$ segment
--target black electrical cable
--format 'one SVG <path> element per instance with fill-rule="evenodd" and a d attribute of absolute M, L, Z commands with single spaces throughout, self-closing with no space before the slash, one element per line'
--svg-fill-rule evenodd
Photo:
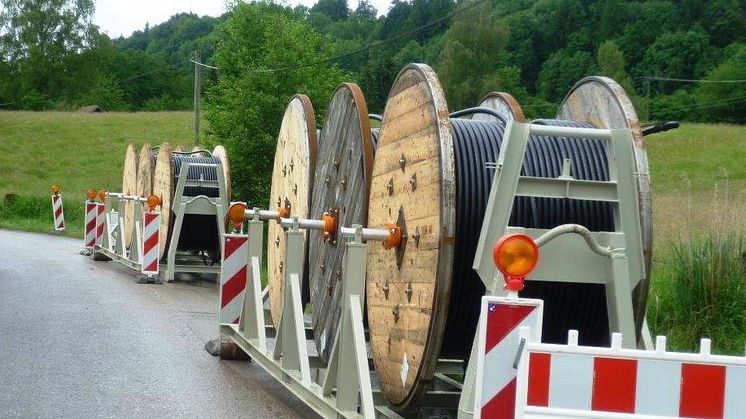
<path fill-rule="evenodd" d="M 378 148 L 377 147 L 380 137 L 380 129 L 378 128 L 375 128 L 371 129 L 371 137 L 373 145 L 374 151 Z"/>
<path fill-rule="evenodd" d="M 453 112 L 449 115 L 451 119 L 452 118 L 462 117 L 462 116 L 478 114 L 485 114 L 490 115 L 498 119 L 503 125 L 507 124 L 507 120 L 504 115 L 500 113 L 496 110 L 491 108 L 483 107 L 474 107 L 472 108 L 468 108 L 461 110 Z"/>
<path fill-rule="evenodd" d="M 468 358 L 479 315 L 480 301 L 486 290 L 472 266 L 495 170 L 486 169 L 486 163 L 497 161 L 505 127 L 500 123 L 451 118 L 454 146 L 456 177 L 456 216 L 455 245 L 450 300 L 440 357 Z M 605 344 L 608 340 L 608 326 L 604 285 L 529 281 L 521 296 L 544 299 L 543 340 L 547 342 L 565 342 L 568 328 L 579 330 L 582 344 Z M 599 140 L 531 136 L 528 145 L 521 175 L 556 178 L 562 174 L 563 160 L 570 159 L 572 177 L 587 180 L 609 180 L 605 144 Z M 596 231 L 614 231 L 612 208 L 609 203 L 563 199 L 517 197 L 508 224 L 529 228 L 549 228 L 568 223 L 577 223 Z M 534 123 L 568 127 L 590 127 L 590 125 L 573 121 L 541 120 Z"/>
<path fill-rule="evenodd" d="M 220 246 L 217 221 L 214 215 L 185 214 L 182 223 L 182 231 L 189 231 L 191 234 L 181 234 L 177 246 L 178 250 L 201 251 L 209 251 L 213 256 L 213 263 L 215 259 L 215 255 L 219 255 Z M 204 180 L 209 181 L 218 181 L 217 164 L 221 162 L 218 158 L 211 156 L 204 156 L 199 152 L 174 152 L 171 159 L 173 172 L 173 188 L 178 185 L 182 165 L 187 162 L 191 164 L 208 164 L 212 166 L 196 166 L 190 165 L 187 174 L 187 180 L 194 181 Z M 219 198 L 219 191 L 218 187 L 196 186 L 185 186 L 183 196 L 194 197 L 202 195 L 211 198 Z"/>

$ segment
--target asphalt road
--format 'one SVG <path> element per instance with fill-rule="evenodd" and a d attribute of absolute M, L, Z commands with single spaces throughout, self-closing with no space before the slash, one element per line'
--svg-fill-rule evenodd
<path fill-rule="evenodd" d="M 204 344 L 217 336 L 217 284 L 204 281 L 149 285 L 135 284 L 135 272 L 114 262 L 96 262 L 78 254 L 82 241 L 53 236 L 0 230 L 0 418 L 239 418 L 316 417 L 313 413 L 260 368 L 252 363 L 218 360 L 203 349 Z"/>

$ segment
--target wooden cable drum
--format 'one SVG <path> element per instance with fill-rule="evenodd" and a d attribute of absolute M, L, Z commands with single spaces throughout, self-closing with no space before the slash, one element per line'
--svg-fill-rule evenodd
<path fill-rule="evenodd" d="M 367 309 L 371 348 L 382 391 L 391 404 L 400 412 L 415 409 L 431 382 L 439 358 L 468 359 L 479 315 L 480 300 L 486 289 L 471 267 L 494 173 L 485 169 L 485 163 L 497 161 L 505 127 L 503 123 L 450 118 L 443 92 L 435 73 L 425 64 L 410 64 L 400 72 L 390 92 L 386 106 L 373 168 L 368 214 L 369 227 L 380 228 L 394 222 L 403 228 L 406 239 L 398 249 L 387 250 L 380 246 L 370 246 L 367 275 Z M 609 180 L 604 141 L 532 136 L 529 141 L 522 171 L 526 176 L 557 177 L 562 173 L 563 160 L 570 158 L 575 178 L 589 180 Z M 532 228 L 548 228 L 567 223 L 578 223 L 596 231 L 614 231 L 611 205 L 604 202 L 518 197 L 514 202 L 510 225 Z M 561 316 L 544 320 L 544 337 L 567 333 L 568 328 L 578 329 L 585 345 L 608 340 L 608 323 L 605 312 L 594 318 L 596 312 L 586 315 L 587 308 L 605 307 L 605 297 L 586 284 L 563 284 L 560 290 L 546 297 L 545 306 L 554 303 L 564 308 Z M 548 125 L 591 126 L 580 121 L 542 121 Z M 542 288 L 543 284 L 532 282 L 526 289 Z"/>
<path fill-rule="evenodd" d="M 502 92 L 491 92 L 484 96 L 479 102 L 478 107 L 483 107 L 493 109 L 497 111 L 504 116 L 506 120 L 514 120 L 520 122 L 525 122 L 525 117 L 521 107 L 515 98 L 508 93 Z M 484 114 L 475 114 L 472 119 L 482 121 L 486 121 L 497 122 L 498 119 L 493 116 Z"/>
<path fill-rule="evenodd" d="M 295 95 L 288 105 L 284 114 L 278 137 L 272 175 L 270 198 L 270 206 L 283 207 L 290 209 L 290 214 L 303 218 L 309 218 L 311 192 L 317 154 L 317 134 L 314 110 L 310 99 L 304 95 Z M 278 327 L 283 305 L 285 252 L 285 232 L 277 222 L 270 222 L 268 228 L 267 253 L 269 296 L 269 301 L 273 324 Z M 304 269 L 303 287 L 307 290 L 307 268 Z"/>
<path fill-rule="evenodd" d="M 337 226 L 367 225 L 367 206 L 373 159 L 374 149 L 367 107 L 362 91 L 354 83 L 342 83 L 336 90 L 327 109 L 327 114 L 319 142 L 316 170 L 314 176 L 310 217 L 319 219 L 325 211 L 331 213 L 337 220 Z M 309 238 L 308 278 L 312 308 L 312 325 L 319 354 L 325 361 L 330 354 L 341 314 L 342 266 L 345 244 L 336 237 L 325 238 L 319 230 L 311 230 Z"/>
<path fill-rule="evenodd" d="M 138 161 L 139 157 L 133 144 L 129 144 L 126 149 L 123 169 L 122 192 L 126 195 L 135 195 L 137 190 Z M 135 207 L 133 202 L 129 201 L 124 204 L 124 223 L 122 227 L 124 238 L 124 246 L 129 249 L 131 243 L 134 229 L 134 225 Z"/>
<path fill-rule="evenodd" d="M 231 197 L 232 191 L 232 179 L 229 159 L 228 158 L 227 150 L 221 145 L 217 145 L 212 152 L 212 156 L 220 161 L 222 165 L 225 184 L 226 196 L 229 201 Z M 196 146 L 192 151 L 195 152 L 202 152 L 197 154 L 199 156 L 204 157 L 205 153 L 200 151 L 203 151 Z"/>
<path fill-rule="evenodd" d="M 162 258 L 169 246 L 176 245 L 178 250 L 205 251 L 214 255 L 213 260 L 219 254 L 220 244 L 217 222 L 214 215 L 186 214 L 183 219 L 182 232 L 179 237 L 179 242 L 175 244 L 171 242 L 175 217 L 174 199 L 182 165 L 187 162 L 214 164 L 221 162 L 213 156 L 202 156 L 190 153 L 181 153 L 174 151 L 169 143 L 165 143 L 160 146 L 156 161 L 153 185 L 153 193 L 162 199 L 160 242 L 164 244 L 160 248 L 160 254 Z M 216 167 L 203 167 L 191 166 L 186 174 L 188 180 L 218 180 Z M 183 195 L 188 197 L 205 196 L 209 198 L 217 198 L 219 194 L 217 187 L 189 186 L 184 188 Z"/>
<path fill-rule="evenodd" d="M 154 154 L 153 149 L 149 143 L 145 143 L 141 149 L 138 160 L 136 191 L 136 195 L 145 198 L 152 194 L 153 188 L 153 177 L 156 160 L 156 154 Z"/>
<path fill-rule="evenodd" d="M 635 316 L 637 331 L 641 328 L 646 312 L 652 255 L 653 236 L 652 227 L 652 201 L 650 181 L 646 150 L 638 116 L 629 97 L 617 82 L 607 77 L 592 76 L 584 78 L 574 85 L 564 99 L 557 114 L 557 118 L 587 122 L 596 127 L 609 129 L 628 128 L 632 131 L 637 172 L 643 247 L 646 275 L 635 290 Z"/>

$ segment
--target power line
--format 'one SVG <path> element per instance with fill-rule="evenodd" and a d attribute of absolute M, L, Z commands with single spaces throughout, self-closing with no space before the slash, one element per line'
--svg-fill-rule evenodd
<path fill-rule="evenodd" d="M 193 60 L 191 60 L 189 61 L 200 66 L 216 70 L 219 70 L 219 68 L 214 66 L 209 65 Z"/>
<path fill-rule="evenodd" d="M 165 66 L 158 68 L 142 73 L 121 79 L 116 80 L 115 83 L 119 83 L 128 81 L 140 78 L 151 74 L 168 70 L 172 69 L 181 70 L 181 67 L 177 64 L 172 63 L 168 63 Z M 181 63 L 184 64 L 186 63 Z"/>
<path fill-rule="evenodd" d="M 746 83 L 746 79 L 736 80 L 718 80 L 696 79 L 670 78 L 665 77 L 649 76 L 643 76 L 638 79 L 657 81 L 687 82 L 690 83 Z"/>
<path fill-rule="evenodd" d="M 383 40 L 374 42 L 370 45 L 325 59 L 299 65 L 268 69 L 254 69 L 249 71 L 260 73 L 271 73 L 299 69 L 328 63 L 379 47 L 385 44 L 404 38 L 408 37 L 420 31 L 431 27 L 441 23 L 470 9 L 489 0 L 477 0 L 472 3 L 433 21 L 420 26 L 408 31 Z"/>

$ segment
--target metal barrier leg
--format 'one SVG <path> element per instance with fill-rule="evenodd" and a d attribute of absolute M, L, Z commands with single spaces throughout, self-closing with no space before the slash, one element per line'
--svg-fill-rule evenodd
<path fill-rule="evenodd" d="M 356 241 L 347 244 L 343 265 L 343 308 L 340 325 L 333 344 L 327 374 L 322 389 L 322 394 L 327 397 L 337 387 L 336 405 L 339 410 L 349 412 L 358 412 L 360 406 L 360 414 L 365 418 L 374 418 L 375 414 L 362 318 L 362 307 L 360 301 L 360 296 L 365 294 L 365 283 L 367 260 L 367 246 Z"/>
<path fill-rule="evenodd" d="M 310 368 L 306 343 L 300 288 L 300 278 L 303 273 L 303 262 L 304 234 L 297 229 L 294 228 L 286 232 L 286 249 L 287 255 L 286 280 L 282 313 L 278 329 L 273 356 L 275 360 L 281 359 L 282 370 L 298 372 L 299 376 L 298 380 L 305 385 L 310 385 L 311 381 Z"/>

